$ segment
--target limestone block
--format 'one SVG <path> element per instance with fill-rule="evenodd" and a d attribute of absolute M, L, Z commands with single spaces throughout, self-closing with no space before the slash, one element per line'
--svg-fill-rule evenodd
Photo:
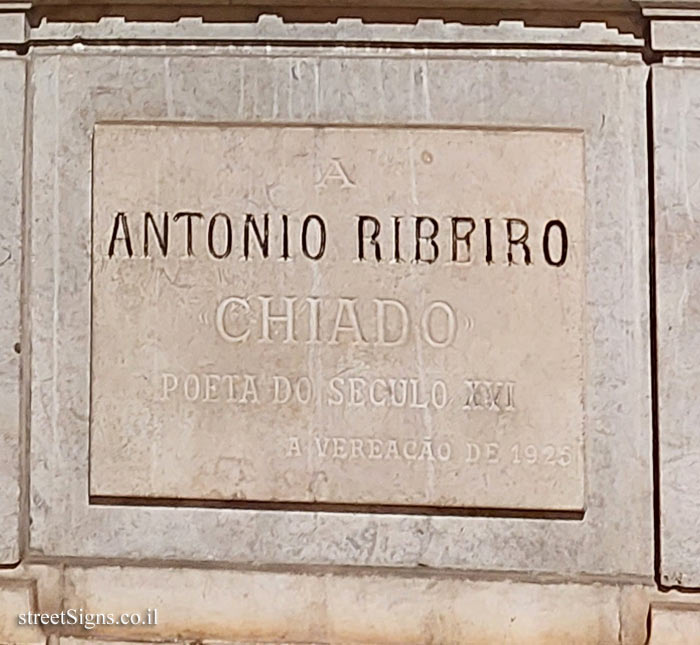
<path fill-rule="evenodd" d="M 327 645 L 327 643 L 294 641 L 294 643 L 281 641 L 277 640 L 273 641 L 227 641 L 197 640 L 196 642 L 186 641 L 164 641 L 160 640 L 151 642 L 147 641 L 106 641 L 97 639 L 87 639 L 67 637 L 65 638 L 60 638 L 58 642 L 61 645 Z"/>
<path fill-rule="evenodd" d="M 67 637 L 59 639 L 58 643 L 61 645 L 329 645 L 329 643 L 302 641 L 296 641 L 292 642 L 276 640 L 270 641 L 249 640 L 243 641 L 198 640 L 194 641 L 162 641 L 162 640 L 150 642 L 146 641 L 108 641 Z"/>
<path fill-rule="evenodd" d="M 106 641 L 98 639 L 86 639 L 80 638 L 66 637 L 59 640 L 60 645 L 186 645 L 188 644 L 181 641 L 155 641 L 150 643 L 147 641 Z"/>
<path fill-rule="evenodd" d="M 24 13 L 0 13 L 0 42 L 10 44 L 20 44 L 25 42 L 28 34 L 28 31 Z"/>
<path fill-rule="evenodd" d="M 218 641 L 208 640 L 186 641 L 164 641 L 160 640 L 151 642 L 147 641 L 106 641 L 97 639 L 87 639 L 67 637 L 58 639 L 59 645 L 330 645 L 326 643 L 296 641 L 292 643 L 278 640 L 270 641 Z"/>
<path fill-rule="evenodd" d="M 647 645 L 688 645 L 700 642 L 700 606 L 695 605 L 671 604 L 667 605 L 661 603 L 652 606 L 650 616 L 650 637 Z"/>
<path fill-rule="evenodd" d="M 647 587 L 628 585 L 621 585 L 620 590 L 620 642 L 628 644 L 639 644 L 646 643 L 648 627 L 647 622 L 650 600 L 655 591 Z"/>
<path fill-rule="evenodd" d="M 657 311 L 658 327 L 658 367 L 661 486 L 661 571 L 664 584 L 695 587 L 700 586 L 700 506 L 700 477 L 697 472 L 700 461 L 700 405 L 697 394 L 700 383 L 700 374 L 695 359 L 695 350 L 700 344 L 700 311 L 695 294 L 700 286 L 700 237 L 698 233 L 700 225 L 700 157 L 698 150 L 700 131 L 695 114 L 700 108 L 700 70 L 689 62 L 682 65 L 664 65 L 653 69 L 655 153 Z"/>
<path fill-rule="evenodd" d="M 680 51 L 697 52 L 700 48 L 700 23 L 697 19 L 697 11 L 692 13 L 696 19 L 678 20 L 667 20 L 659 19 L 651 21 L 651 39 L 653 48 L 657 51 L 665 51 L 676 52 Z"/>
<path fill-rule="evenodd" d="M 0 643 L 12 645 L 42 645 L 46 644 L 46 638 L 41 628 L 35 625 L 29 624 L 30 620 L 27 614 L 37 611 L 35 587 L 31 581 L 21 580 L 0 580 Z"/>
<path fill-rule="evenodd" d="M 475 582 L 454 577 L 320 574 L 102 567 L 88 568 L 70 567 L 66 570 L 67 606 L 83 607 L 88 612 L 141 612 L 152 607 L 158 610 L 158 627 L 94 628 L 95 638 L 110 634 L 113 638 L 164 639 L 173 637 L 262 643 L 267 642 L 406 644 L 432 642 L 448 644 L 490 645 L 499 642 L 540 645 L 564 643 L 597 645 L 619 643 L 621 602 L 619 588 L 600 585 L 554 585 L 491 581 Z M 621 642 L 642 644 L 640 640 L 625 640 Z"/>
<path fill-rule="evenodd" d="M 28 564 L 24 561 L 17 566 L 5 569 L 0 569 L 0 587 L 4 586 L 14 589 L 21 587 L 26 587 L 30 589 L 32 602 L 36 602 L 31 606 L 44 613 L 53 614 L 61 611 L 63 602 L 63 585 L 60 565 Z"/>
<path fill-rule="evenodd" d="M 25 67 L 24 61 L 2 55 L 0 59 L 0 111 L 3 115 L 0 131 L 3 142 L 0 152 L 0 200 L 3 205 L 0 217 L 0 337 L 0 564 L 16 562 L 19 557 L 20 437 L 20 283 L 22 255 L 22 187 Z"/>

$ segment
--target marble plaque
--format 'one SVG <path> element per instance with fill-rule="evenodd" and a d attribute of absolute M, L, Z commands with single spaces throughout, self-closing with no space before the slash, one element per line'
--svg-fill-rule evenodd
<path fill-rule="evenodd" d="M 92 248 L 91 495 L 96 498 L 136 498 L 226 501 L 263 506 L 272 503 L 580 511 L 584 509 L 583 414 L 584 217 L 585 207 L 583 138 L 581 132 L 420 127 L 236 126 L 97 124 L 94 131 Z"/>

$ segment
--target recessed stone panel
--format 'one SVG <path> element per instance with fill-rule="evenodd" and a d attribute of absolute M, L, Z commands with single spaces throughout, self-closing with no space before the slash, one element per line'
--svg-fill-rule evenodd
<path fill-rule="evenodd" d="M 91 494 L 98 496 L 177 498 L 242 501 L 583 510 L 583 230 L 585 206 L 582 135 L 573 131 L 523 131 L 422 127 L 97 125 L 94 138 Z"/>
<path fill-rule="evenodd" d="M 159 559 L 276 565 L 392 566 L 501 571 L 647 575 L 652 569 L 648 406 L 648 285 L 644 106 L 646 70 L 638 54 L 607 52 L 475 51 L 225 47 L 132 47 L 120 51 L 43 48 L 33 56 L 31 196 L 31 511 L 30 549 L 45 556 Z M 443 378 L 452 398 L 466 380 L 515 384 L 515 410 L 408 409 L 369 405 L 369 383 L 354 387 L 366 405 L 259 404 L 161 399 L 166 369 L 170 374 L 231 373 L 354 378 Z M 260 334 L 261 297 L 269 297 L 272 315 L 284 313 L 285 297 L 296 297 L 294 308 L 320 298 L 321 344 L 308 343 L 308 310 L 300 310 L 293 343 L 242 343 L 221 337 L 215 316 L 222 299 L 242 295 L 251 301 L 223 314 L 224 332 Z M 502 459 L 531 426 L 547 438 L 582 438 L 576 465 L 546 469 L 532 449 L 516 463 L 452 463 L 458 448 L 500 441 Z M 462 322 L 453 344 L 441 349 L 421 340 L 422 307 L 444 300 Z M 548 264 L 543 254 L 544 226 L 558 218 L 567 230 L 567 258 L 560 267 Z M 437 261 L 415 262 L 415 217 L 436 219 Z M 318 261 L 303 255 L 302 224 L 309 214 L 324 217 L 327 246 Z M 208 227 L 217 212 L 226 213 L 232 225 L 231 254 L 219 260 L 209 252 Z M 452 217 L 474 218 L 469 265 L 451 260 Z M 366 444 L 335 442 L 330 458 L 320 461 L 313 431 L 322 437 L 382 439 L 388 459 L 370 459 Z M 505 219 L 526 221 L 532 265 L 525 265 L 522 244 L 515 243 L 508 266 Z M 400 340 L 401 303 L 410 315 L 409 336 L 402 347 L 378 346 L 376 300 L 384 300 L 385 343 Z M 249 260 L 241 260 L 246 213 L 253 215 L 263 237 L 265 211 L 269 215 L 270 250 L 266 259 L 249 224 Z M 347 303 L 336 345 L 330 345 L 339 298 L 355 299 L 361 342 L 356 337 Z M 371 242 L 373 220 L 365 219 L 363 259 L 358 260 L 358 214 L 378 218 L 381 263 Z M 422 461 L 402 459 L 398 439 L 421 441 L 431 439 Z M 216 254 L 227 252 L 226 220 L 219 216 L 212 233 Z M 281 216 L 288 215 L 291 260 L 279 259 Z M 401 216 L 401 263 L 393 263 L 393 217 Z M 315 450 L 294 458 L 289 439 L 295 432 Z M 318 253 L 318 221 L 307 224 L 307 254 Z M 431 221 L 424 219 L 420 260 L 431 251 Z M 485 219 L 492 219 L 492 265 L 485 262 Z M 549 227 L 550 260 L 558 262 L 560 231 Z M 431 334 L 444 333 L 447 313 L 433 312 Z M 451 442 L 450 461 L 438 461 L 438 438 Z M 287 326 L 279 322 L 270 325 L 271 341 L 283 341 Z M 169 214 L 168 257 L 160 248 L 165 212 Z M 288 138 L 244 142 L 242 132 Z M 143 225 L 149 211 L 149 257 L 145 259 Z M 367 161 L 372 146 L 385 156 L 386 164 Z M 317 166 L 292 155 L 316 150 Z M 192 225 L 193 256 L 187 256 L 187 221 Z M 554 317 L 548 296 L 567 307 Z M 124 222 L 129 226 L 132 258 L 126 248 Z M 449 487 L 450 471 L 467 483 Z M 300 137 L 317 132 L 315 148 Z M 331 146 L 334 131 L 346 145 Z M 255 468 L 230 457 L 257 460 Z M 460 261 L 467 242 L 457 240 Z"/>

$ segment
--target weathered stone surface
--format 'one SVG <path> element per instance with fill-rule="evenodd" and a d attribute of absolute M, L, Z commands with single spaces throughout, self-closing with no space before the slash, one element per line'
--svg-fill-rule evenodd
<path fill-rule="evenodd" d="M 220 640 L 198 639 L 194 641 L 189 640 L 167 641 L 160 640 L 154 641 L 147 641 L 143 640 L 135 641 L 123 641 L 105 640 L 90 638 L 78 638 L 68 637 L 58 639 L 59 645 L 330 645 L 332 644 L 317 641 L 313 642 L 307 641 L 298 641 L 290 642 L 277 639 L 273 640 L 248 640 L 224 641 Z"/>
<path fill-rule="evenodd" d="M 700 69 L 687 64 L 681 67 L 659 66 L 653 71 L 654 95 L 656 217 L 659 417 L 661 473 L 661 562 L 663 581 L 667 585 L 700 586 L 700 507 L 700 478 L 697 467 L 700 462 L 700 406 L 697 399 L 700 377 L 695 359 L 695 350 L 700 344 L 700 314 L 694 294 L 700 286 L 700 266 L 697 260 L 700 249 L 700 196 L 698 178 L 700 159 L 697 150 L 700 134 L 695 113 L 700 107 Z"/>
<path fill-rule="evenodd" d="M 75 51 L 45 48 L 34 54 L 32 236 L 33 280 L 32 295 L 32 549 L 51 555 L 199 559 L 233 562 L 300 563 L 377 566 L 416 566 L 651 575 L 650 452 L 647 332 L 647 283 L 644 98 L 645 70 L 637 54 L 520 52 L 515 60 L 510 52 L 400 51 L 303 49 L 205 48 L 183 55 L 177 48 L 143 49 L 132 47 L 119 53 L 83 48 Z M 583 521 L 363 514 L 105 506 L 87 503 L 90 370 L 91 178 L 93 134 L 96 123 L 145 122 L 361 124 L 367 126 L 504 128 L 583 132 L 586 191 L 585 239 L 584 382 L 587 494 Z M 546 86 L 547 100 L 531 91 L 538 85 Z M 191 456 L 185 451 L 178 459 L 184 464 Z"/>
<path fill-rule="evenodd" d="M 181 641 L 154 641 L 150 643 L 146 641 L 113 641 L 115 640 L 106 641 L 98 639 L 89 638 L 79 638 L 68 637 L 64 638 L 60 638 L 59 641 L 60 645 L 189 645 L 185 642 Z"/>
<path fill-rule="evenodd" d="M 487 574 L 481 581 L 426 571 L 413 575 L 385 572 L 342 574 L 317 570 L 304 572 L 267 572 L 155 567 L 109 567 L 24 564 L 16 568 L 0 571 L 0 643 L 42 643 L 67 645 L 157 643 L 171 645 L 347 645 L 358 643 L 485 643 L 498 642 L 547 643 L 558 637 L 565 643 L 640 645 L 647 642 L 647 619 L 650 603 L 664 611 L 695 611 L 699 606 L 695 595 L 657 592 L 653 586 L 642 586 L 621 582 L 617 584 L 538 583 L 497 580 Z M 66 624 L 69 609 L 78 614 L 112 614 L 116 620 L 120 611 L 143 615 L 148 608 L 156 609 L 157 625 L 137 629 L 130 625 L 108 630 L 65 624 L 38 628 L 17 624 L 18 616 L 28 611 L 48 617 L 63 611 Z M 694 642 L 693 620 L 673 623 L 687 634 L 686 642 Z M 306 616 L 300 619 L 306 601 Z M 294 598 L 297 589 L 302 598 Z"/>
<path fill-rule="evenodd" d="M 91 493 L 112 496 L 568 510 L 583 510 L 583 405 L 584 213 L 583 140 L 578 133 L 480 131 L 424 128 L 117 126 L 97 126 L 94 139 L 91 430 Z"/>
<path fill-rule="evenodd" d="M 654 587 L 644 587 L 622 584 L 620 588 L 619 632 L 618 641 L 624 644 L 645 644 L 648 636 L 648 627 L 647 622 L 650 600 L 657 593 Z"/>
<path fill-rule="evenodd" d="M 15 13 L 0 13 L 0 43 L 17 44 L 24 43 L 28 35 L 28 31 L 24 13 L 19 12 Z"/>
<path fill-rule="evenodd" d="M 67 606 L 82 606 L 86 611 L 141 612 L 147 607 L 158 607 L 158 629 L 131 627 L 118 630 L 94 629 L 96 637 L 109 633 L 118 638 L 155 640 L 176 635 L 184 640 L 202 638 L 260 642 L 277 641 L 325 643 L 399 643 L 490 644 L 500 642 L 540 645 L 565 643 L 597 645 L 619 643 L 620 592 L 617 588 L 598 585 L 554 585 L 499 582 L 473 582 L 463 579 L 419 576 L 307 574 L 100 567 L 83 569 L 72 566 L 66 570 Z"/>
<path fill-rule="evenodd" d="M 69 638 L 61 638 L 59 641 L 60 645 L 329 645 L 328 643 L 295 641 L 294 643 L 277 640 L 271 641 L 222 641 L 205 640 L 189 641 L 162 641 L 162 640 L 150 642 L 146 641 L 107 641 L 91 639 Z"/>
<path fill-rule="evenodd" d="M 0 128 L 3 143 L 0 153 L 0 197 L 3 205 L 0 217 L 0 294 L 2 298 L 0 305 L 0 564 L 15 563 L 19 557 L 20 441 L 20 358 L 18 353 L 20 338 L 20 280 L 22 249 L 22 186 L 25 66 L 23 61 L 7 57 L 0 57 L 0 113 L 4 114 Z"/>
<path fill-rule="evenodd" d="M 652 45 L 655 50 L 660 51 L 669 51 L 676 52 L 680 51 L 697 52 L 700 48 L 700 20 L 652 20 L 651 27 Z M 695 12 L 696 18 L 699 13 Z"/>
<path fill-rule="evenodd" d="M 31 581 L 21 580 L 4 580 L 0 579 L 0 643 L 11 645 L 44 645 L 46 637 L 40 627 L 28 624 L 29 620 L 28 613 L 36 612 L 35 589 Z"/>
<path fill-rule="evenodd" d="M 676 605 L 660 603 L 651 607 L 650 622 L 650 637 L 647 645 L 685 645 L 700 642 L 700 605 L 686 604 L 684 605 L 680 603 Z"/>
<path fill-rule="evenodd" d="M 369 6 L 376 5 L 403 8 L 417 7 L 421 8 L 436 7 L 455 7 L 455 0 L 380 0 L 377 4 L 368 0 L 348 0 L 343 6 Z M 501 0 L 498 7 L 505 8 L 542 8 L 571 10 L 570 0 Z M 584 0 L 578 4 L 576 8 L 593 10 L 614 9 L 630 9 L 630 0 Z M 109 4 L 105 1 L 99 0 L 80 0 L 76 2 L 72 0 L 32 0 L 31 4 L 38 6 L 49 4 L 59 5 L 64 4 L 90 4 L 94 5 Z M 287 0 L 286 4 L 292 6 L 333 6 L 337 4 L 334 0 Z M 190 12 L 192 6 L 220 5 L 227 5 L 234 4 L 229 0 L 191 0 L 186 5 Z M 465 0 L 459 4 L 464 7 L 483 8 L 493 6 L 482 0 Z M 268 7 L 269 5 L 261 0 L 236 0 L 235 4 Z M 123 5 L 138 4 L 140 0 L 124 0 Z M 152 4 L 167 4 L 169 0 L 153 0 Z M 0 5 L 15 2 L 15 0 L 0 0 Z"/>

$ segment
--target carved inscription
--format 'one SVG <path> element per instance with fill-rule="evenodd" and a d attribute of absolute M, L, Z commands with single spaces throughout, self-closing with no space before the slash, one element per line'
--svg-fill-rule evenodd
<path fill-rule="evenodd" d="M 569 132 L 518 132 L 425 128 L 124 125 L 96 126 L 94 154 L 91 494 L 109 496 L 568 510 L 583 509 L 583 403 L 584 185 L 581 135 Z"/>
<path fill-rule="evenodd" d="M 158 219 L 150 212 L 130 216 L 124 212 L 115 213 L 108 249 L 108 256 L 167 258 L 169 253 L 175 253 L 184 258 L 206 253 L 214 260 L 225 260 L 232 257 L 250 261 L 255 256 L 291 261 L 294 257 L 317 262 L 324 257 L 327 243 L 327 224 L 321 214 L 308 214 L 302 218 L 298 239 L 291 237 L 289 215 L 284 213 L 272 218 L 268 212 L 261 215 L 245 213 L 238 226 L 226 212 L 209 215 L 199 212 L 180 211 L 173 214 L 164 211 Z M 392 216 L 390 223 L 384 222 L 384 230 L 390 232 L 382 234 L 382 221 L 375 215 L 356 215 L 357 261 L 434 263 L 440 260 L 460 264 L 470 264 L 480 260 L 487 265 L 496 264 L 499 253 L 508 265 L 533 263 L 533 249 L 540 254 L 542 261 L 551 266 L 563 266 L 568 256 L 568 234 L 564 223 L 556 218 L 544 223 L 540 241 L 531 239 L 531 227 L 526 220 L 519 218 L 502 218 L 494 223 L 494 218 L 483 218 L 479 224 L 483 238 L 483 256 L 476 257 L 472 250 L 472 236 L 478 227 L 474 217 L 447 217 L 447 233 L 440 229 L 439 219 L 431 216 Z M 234 247 L 234 232 L 241 230 L 241 247 L 236 255 Z M 279 247 L 270 249 L 271 224 Z M 404 248 L 406 235 L 410 241 L 410 248 Z"/>

